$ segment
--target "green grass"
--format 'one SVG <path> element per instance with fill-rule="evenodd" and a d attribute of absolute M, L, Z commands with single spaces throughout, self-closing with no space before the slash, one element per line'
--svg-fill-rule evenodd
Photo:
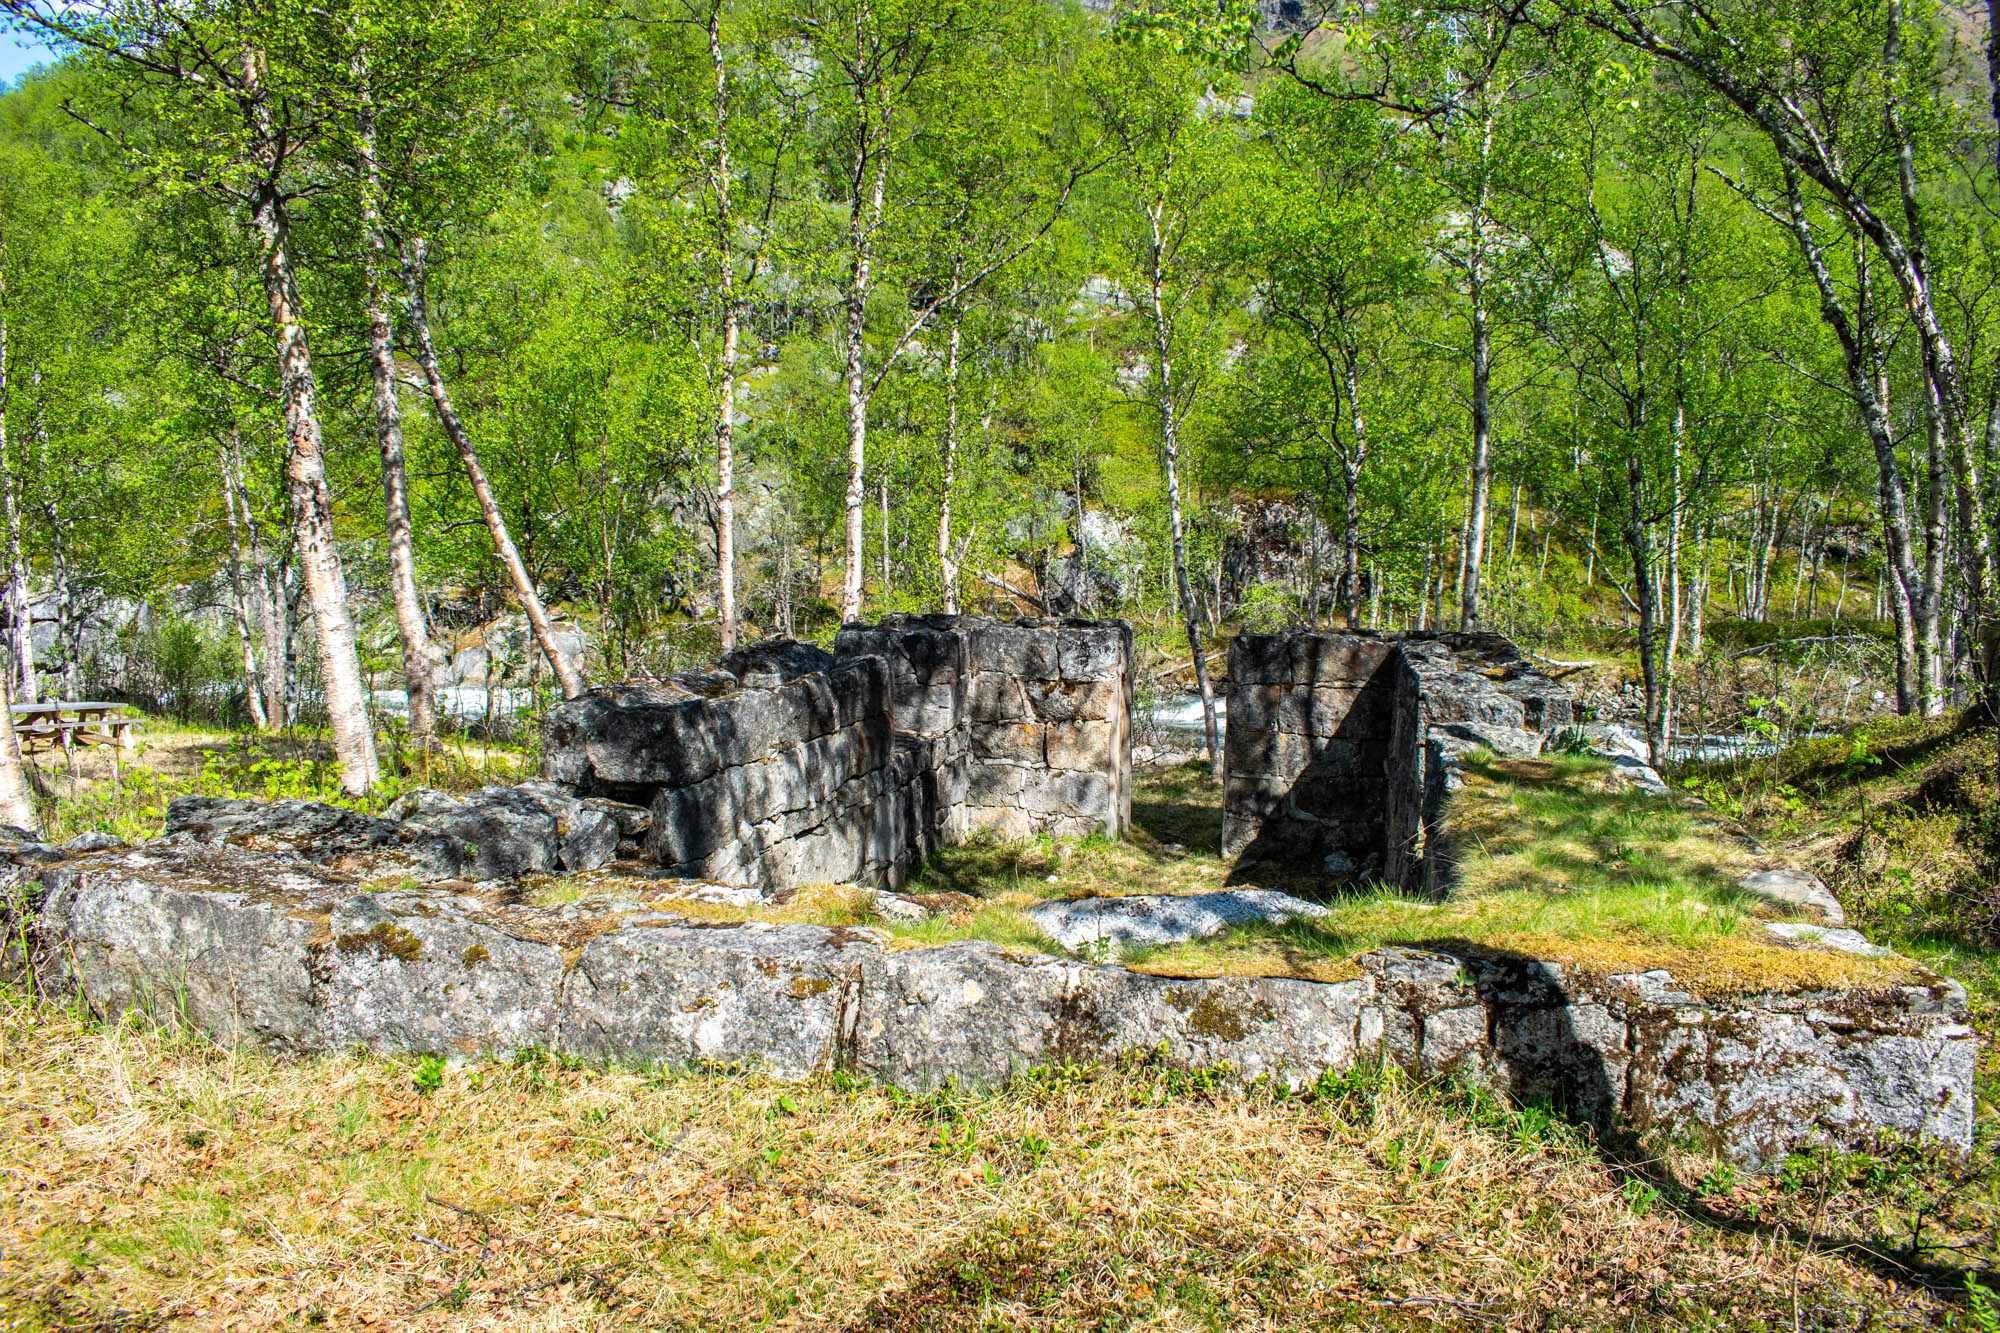
<path fill-rule="evenodd" d="M 1699 802 L 1650 796 L 1613 784 L 1608 763 L 1596 759 L 1475 760 L 1447 819 L 1460 885 L 1441 903 L 1380 884 L 1348 885 L 1268 862 L 1246 865 L 1220 856 L 1220 791 L 1199 762 L 1138 775 L 1132 835 L 1125 839 L 1005 841 L 982 835 L 936 853 L 905 892 L 935 910 L 918 923 L 879 917 L 866 890 L 816 885 L 778 903 L 743 908 L 675 903 L 673 909 L 710 919 L 875 926 L 889 933 L 893 947 L 922 947 L 975 939 L 1037 952 L 1064 954 L 1025 914 L 1038 903 L 1056 898 L 1144 893 L 1190 894 L 1237 886 L 1279 889 L 1322 902 L 1329 915 L 1278 926 L 1239 926 L 1210 939 L 1130 952 L 1122 960 L 1145 971 L 1169 975 L 1276 975 L 1335 981 L 1355 974 L 1355 956 L 1388 944 L 1524 953 L 1599 975 L 1665 968 L 1694 990 L 1715 994 L 1785 987 L 1852 985 L 1908 978 L 1909 964 L 1784 946 L 1757 928 L 1792 914 L 1735 886 L 1744 875 L 1773 861 L 1753 853 L 1739 828 Z M 654 882 L 596 877 L 547 881 L 535 898 L 548 903 L 643 894 Z"/>

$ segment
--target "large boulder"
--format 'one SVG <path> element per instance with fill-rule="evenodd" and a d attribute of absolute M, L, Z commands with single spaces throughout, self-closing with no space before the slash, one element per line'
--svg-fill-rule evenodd
<path fill-rule="evenodd" d="M 293 799 L 269 800 L 183 796 L 169 802 L 163 831 L 170 840 L 211 845 L 226 844 L 249 850 L 294 856 L 305 862 L 369 878 L 401 877 L 426 882 L 463 877 L 473 857 L 464 841 L 444 831 L 373 816 L 325 803 Z"/>

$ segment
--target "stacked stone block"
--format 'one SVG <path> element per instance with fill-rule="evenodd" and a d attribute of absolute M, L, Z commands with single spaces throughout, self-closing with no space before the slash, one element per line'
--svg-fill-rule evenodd
<path fill-rule="evenodd" d="M 1238 636 L 1231 648 L 1224 853 L 1315 864 L 1335 874 L 1376 875 L 1392 883 L 1440 893 L 1448 881 L 1450 857 L 1436 835 L 1456 758 L 1478 744 L 1506 753 L 1538 752 L 1542 734 L 1570 724 L 1573 708 L 1564 687 L 1535 671 L 1507 639 L 1487 634 L 1420 635 L 1349 632 Z"/>
<path fill-rule="evenodd" d="M 1001 621 L 963 617 L 969 668 L 966 721 L 972 760 L 966 798 L 966 826 L 991 830 L 1003 837 L 1121 835 L 1130 825 L 1133 658 L 1131 629 L 1122 621 L 1042 620 Z"/>
<path fill-rule="evenodd" d="M 1366 635 L 1241 635 L 1231 644 L 1225 788 L 1224 854 L 1319 863 L 1338 874 L 1380 870 L 1385 836 L 1384 786 L 1395 720 L 1394 643 Z"/>
<path fill-rule="evenodd" d="M 658 685 L 602 687 L 556 708 L 545 728 L 544 775 L 587 796 L 611 797 L 650 808 L 647 855 L 676 875 L 773 890 L 822 881 L 898 887 L 930 852 L 985 827 L 1006 836 L 1119 834 L 1130 824 L 1131 634 L 1123 622 L 993 620 L 977 617 L 897 617 L 840 631 L 835 654 L 794 642 L 762 645 L 730 655 L 718 671 L 683 675 Z"/>
<path fill-rule="evenodd" d="M 568 701 L 552 713 L 545 736 L 545 776 L 585 793 L 641 802 L 652 808 L 646 854 L 676 875 L 768 889 L 816 881 L 896 884 L 921 859 L 919 829 L 928 826 L 923 760 L 898 743 L 889 723 L 887 666 L 874 656 L 841 661 L 819 652 L 815 670 L 764 676 L 756 687 L 731 689 L 713 677 L 670 681 L 658 687 L 611 687 Z"/>

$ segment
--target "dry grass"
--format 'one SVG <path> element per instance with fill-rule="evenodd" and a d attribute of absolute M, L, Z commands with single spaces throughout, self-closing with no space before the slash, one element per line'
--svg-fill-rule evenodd
<path fill-rule="evenodd" d="M 914 1097 L 834 1077 L 790 1085 L 743 1073 L 600 1071 L 529 1061 L 448 1070 L 352 1056 L 298 1061 L 214 1048 L 194 1038 L 131 1026 L 104 1028 L 8 999 L 0 1026 L 0 1324 L 10 1328 L 725 1328 L 970 1329 L 1855 1328 L 1936 1320 L 1949 1306 L 1888 1259 L 1850 1248 L 1854 1198 L 1711 1177 L 1706 1192 L 1685 1190 L 1689 1171 L 1615 1169 L 1548 1115 L 1385 1077 L 1352 1080 L 1305 1099 L 1219 1096 L 1196 1077 L 1143 1068 L 1043 1076 L 997 1094 Z"/>

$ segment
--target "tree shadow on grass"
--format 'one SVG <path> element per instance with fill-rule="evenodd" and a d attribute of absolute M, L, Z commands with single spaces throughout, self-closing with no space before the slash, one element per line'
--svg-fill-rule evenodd
<path fill-rule="evenodd" d="M 1200 760 L 1148 772 L 1134 782 L 1132 813 L 1134 830 L 1156 845 L 1210 850 L 1220 846 L 1222 826 L 1222 796 L 1220 786 L 1210 777 L 1206 762 Z"/>

